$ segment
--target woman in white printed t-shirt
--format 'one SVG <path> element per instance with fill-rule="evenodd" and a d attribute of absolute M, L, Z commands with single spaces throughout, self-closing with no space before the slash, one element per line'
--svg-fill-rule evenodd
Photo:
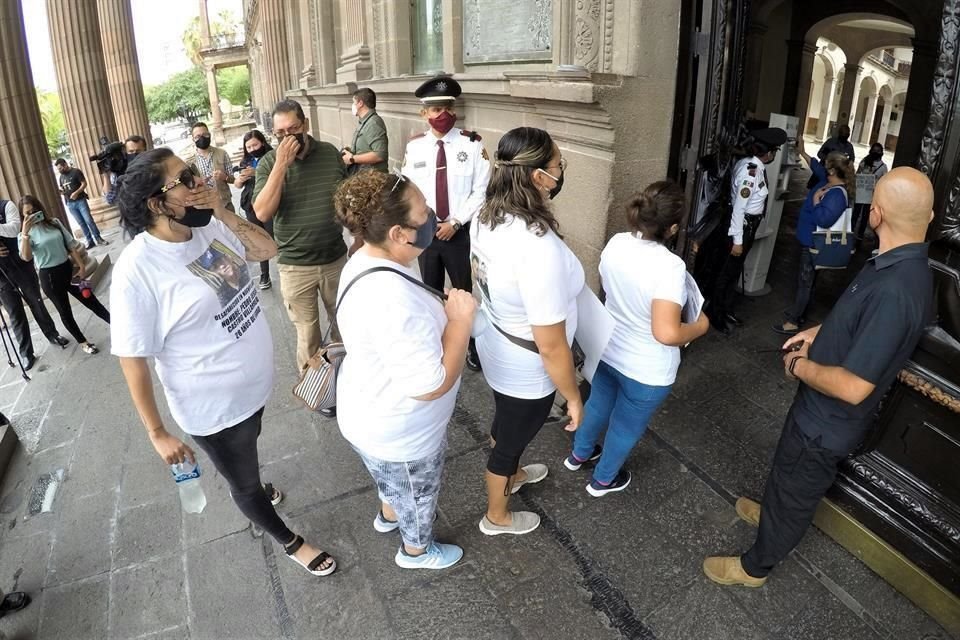
<path fill-rule="evenodd" d="M 613 236 L 602 253 L 599 268 L 606 297 L 606 307 L 615 320 L 614 331 L 595 373 L 583 421 L 575 436 L 573 450 L 564 463 L 569 470 L 577 471 L 586 460 L 598 460 L 586 491 L 596 497 L 624 489 L 630 484 L 631 474 L 621 467 L 645 431 L 650 418 L 667 397 L 674 382 L 680 362 L 680 347 L 705 334 L 710 322 L 702 312 L 695 323 L 682 323 L 681 311 L 686 302 L 686 271 L 684 261 L 663 245 L 678 232 L 684 203 L 682 190 L 671 182 L 656 182 L 634 196 L 627 207 L 627 222 L 633 230 Z M 606 432 L 602 449 L 596 445 L 605 428 Z"/>
<path fill-rule="evenodd" d="M 457 563 L 464 553 L 457 545 L 437 543 L 432 534 L 446 449 L 446 430 L 454 409 L 477 303 L 471 295 L 461 290 L 451 290 L 444 305 L 439 293 L 425 286 L 410 266 L 434 239 L 437 220 L 417 186 L 403 176 L 370 171 L 357 174 L 340 184 L 333 200 L 340 222 L 364 244 L 343 267 L 338 294 L 338 320 L 347 354 L 339 371 L 337 383 L 338 421 L 342 434 L 358 453 L 378 489 L 381 506 L 372 526 L 381 534 L 399 529 L 402 541 L 394 560 L 402 568 L 442 569 Z"/>
<path fill-rule="evenodd" d="M 193 450 L 165 427 L 154 396 L 148 360 L 152 358 L 173 418 L 207 455 L 228 484 L 234 501 L 243 514 L 282 545 L 286 554 L 312 574 L 323 577 L 336 571 L 336 562 L 328 553 L 312 547 L 287 527 L 274 508 L 283 499 L 279 491 L 261 484 L 257 446 L 263 412 L 273 386 L 273 341 L 245 261 L 265 261 L 276 255 L 277 245 L 264 230 L 226 210 L 216 190 L 208 186 L 166 147 L 140 154 L 117 183 L 117 197 L 122 223 L 133 238 L 114 266 L 110 291 L 112 353 L 118 356 L 132 399 L 157 453 L 167 464 L 195 462 Z"/>
<path fill-rule="evenodd" d="M 548 204 L 562 188 L 565 163 L 547 131 L 523 126 L 505 133 L 499 144 L 492 176 L 487 189 L 487 199 L 471 232 L 471 263 L 488 327 L 476 338 L 484 375 L 494 394 L 495 413 L 491 430 L 492 450 L 487 463 L 486 480 L 489 506 L 479 526 L 486 535 L 529 533 L 539 526 L 540 518 L 533 512 L 509 512 L 509 496 L 522 486 L 543 480 L 549 472 L 544 464 L 534 464 L 518 469 L 520 458 L 549 415 L 557 390 L 567 399 L 570 431 L 577 429 L 583 409 L 576 378 L 571 347 L 577 324 L 576 298 L 584 286 L 584 269 L 558 233 L 559 226 Z"/>

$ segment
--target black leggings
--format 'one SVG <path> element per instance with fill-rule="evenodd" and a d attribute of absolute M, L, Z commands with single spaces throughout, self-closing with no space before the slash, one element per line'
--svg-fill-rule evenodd
<path fill-rule="evenodd" d="M 517 472 L 520 459 L 525 449 L 537 434 L 549 416 L 554 400 L 556 391 L 541 399 L 520 399 L 493 391 L 495 403 L 495 412 L 490 436 L 496 441 L 487 462 L 487 469 L 490 473 L 500 476 L 508 477 Z"/>
<path fill-rule="evenodd" d="M 257 440 L 260 434 L 264 409 L 262 408 L 250 417 L 231 427 L 207 436 L 191 436 L 197 445 L 206 452 L 217 470 L 229 484 L 231 496 L 239 509 L 250 521 L 264 530 L 282 545 L 288 545 L 294 540 L 294 534 L 278 515 L 261 483 L 257 446 Z"/>
<path fill-rule="evenodd" d="M 72 263 L 68 260 L 58 265 L 39 269 L 39 279 L 41 288 L 58 312 L 64 326 L 79 344 L 87 342 L 74 317 L 68 295 L 71 295 L 105 322 L 110 324 L 110 314 L 91 291 L 89 298 L 84 298 L 79 288 L 71 283 L 72 275 Z"/>

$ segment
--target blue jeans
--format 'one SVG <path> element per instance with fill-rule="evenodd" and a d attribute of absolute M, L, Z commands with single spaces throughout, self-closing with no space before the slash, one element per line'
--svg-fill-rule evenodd
<path fill-rule="evenodd" d="M 785 318 L 789 322 L 800 326 L 804 321 L 807 309 L 813 294 L 816 276 L 816 272 L 813 255 L 808 247 L 801 246 L 800 252 L 797 288 L 793 305 L 785 314 Z"/>
<path fill-rule="evenodd" d="M 95 244 L 95 242 L 101 240 L 100 232 L 91 214 L 88 203 L 86 198 L 75 200 L 65 200 L 68 209 L 80 227 L 86 239 L 88 244 Z"/>
<path fill-rule="evenodd" d="M 593 479 L 602 484 L 608 484 L 614 480 L 633 448 L 645 432 L 650 419 L 669 394 L 672 385 L 664 386 L 646 385 L 624 375 L 601 360 L 593 380 L 590 395 L 585 408 L 583 421 L 575 433 L 573 454 L 577 459 L 585 460 L 590 457 L 602 432 L 606 428 L 602 454 L 593 472 Z"/>

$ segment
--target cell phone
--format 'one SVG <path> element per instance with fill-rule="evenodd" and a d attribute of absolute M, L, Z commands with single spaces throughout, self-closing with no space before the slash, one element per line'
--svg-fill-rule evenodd
<path fill-rule="evenodd" d="M 44 219 L 44 215 L 43 211 L 37 211 L 30 215 L 34 223 L 35 222 L 39 222 Z"/>

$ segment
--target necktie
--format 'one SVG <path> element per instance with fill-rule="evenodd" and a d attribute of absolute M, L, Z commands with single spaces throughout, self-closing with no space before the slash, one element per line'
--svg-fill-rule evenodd
<path fill-rule="evenodd" d="M 443 140 L 437 140 L 438 150 L 436 161 L 436 177 L 435 181 L 436 201 L 436 213 L 439 220 L 444 221 L 449 217 L 449 199 L 447 183 L 447 174 L 446 172 L 447 166 Z"/>

